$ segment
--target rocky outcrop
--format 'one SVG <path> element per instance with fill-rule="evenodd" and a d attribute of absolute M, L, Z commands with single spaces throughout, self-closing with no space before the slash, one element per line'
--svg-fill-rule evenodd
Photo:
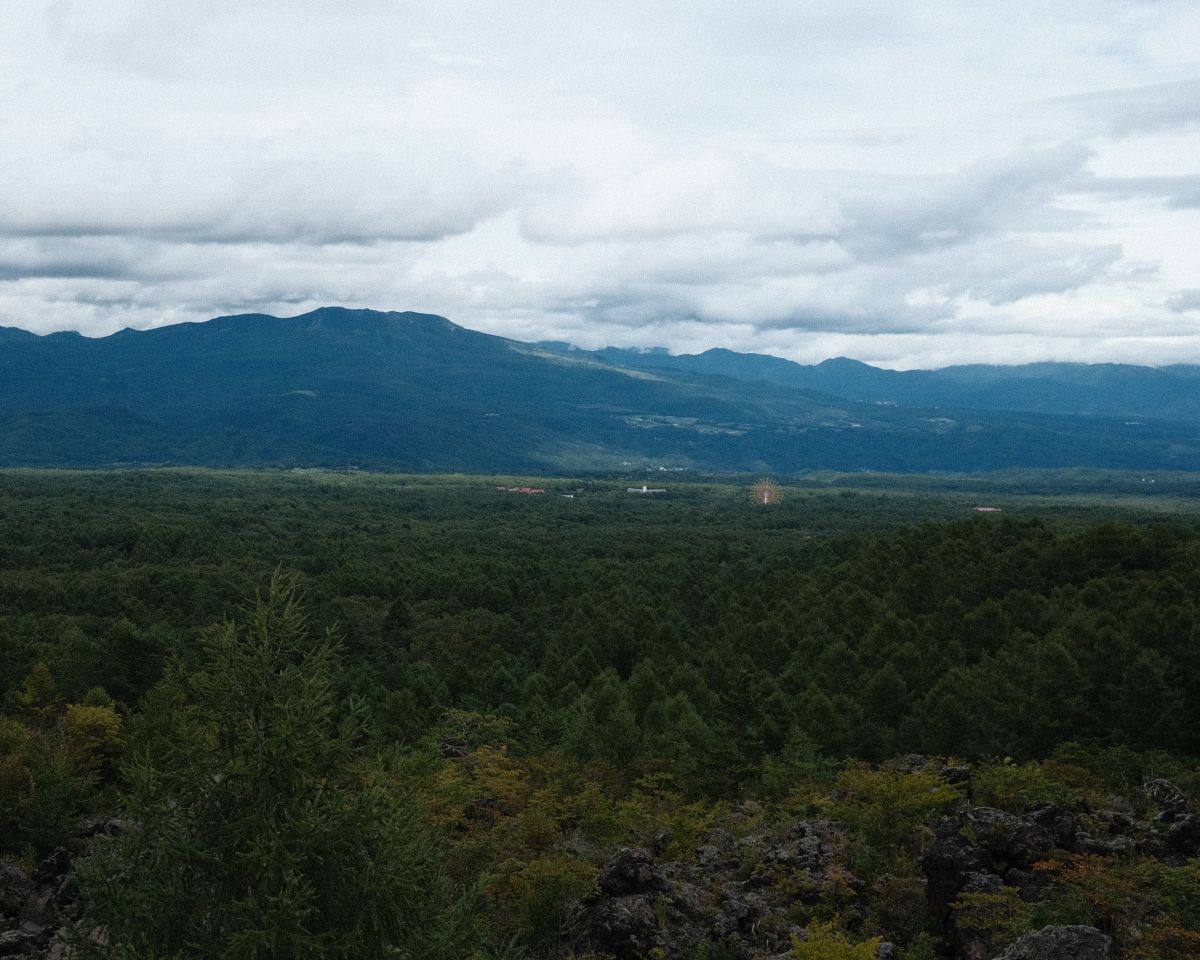
<path fill-rule="evenodd" d="M 1200 812 L 1176 786 L 1163 779 L 1154 779 L 1143 785 L 1143 793 L 1160 811 L 1154 823 L 1160 827 L 1164 860 L 1174 866 L 1180 866 L 1189 859 L 1200 855 Z"/>
<path fill-rule="evenodd" d="M 1022 936 L 1009 946 L 996 960 L 1111 960 L 1111 939 L 1097 929 L 1087 926 L 1072 925 L 1068 926 L 1049 926 Z"/>
<path fill-rule="evenodd" d="M 936 825 L 935 839 L 923 858 L 922 864 L 927 881 L 927 890 L 931 904 L 944 914 L 966 885 L 979 882 L 975 878 L 992 874 L 995 865 L 991 854 L 970 840 L 962 833 L 960 817 L 945 817 Z"/>
<path fill-rule="evenodd" d="M 796 902 L 815 903 L 837 883 L 854 899 L 860 895 L 864 885 L 836 865 L 840 851 L 840 829 L 830 821 L 801 821 L 785 833 L 759 834 L 737 840 L 724 829 L 712 830 L 688 860 L 659 861 L 649 848 L 621 848 L 601 869 L 598 894 L 580 906 L 564 930 L 563 943 L 580 954 L 588 951 L 622 960 L 639 960 L 652 955 L 669 960 L 682 960 L 719 945 L 722 955 L 744 957 L 787 954 L 793 935 L 803 936 L 803 931 L 788 920 L 788 908 Z"/>
<path fill-rule="evenodd" d="M 7 863 L 0 863 L 0 917 L 14 917 L 19 914 L 33 887 L 32 881 L 25 873 L 15 866 Z"/>
<path fill-rule="evenodd" d="M 620 897 L 633 894 L 641 894 L 669 890 L 670 885 L 661 870 L 655 867 L 653 857 L 649 850 L 622 847 L 601 871 L 598 882 L 601 892 L 611 897 Z"/>
<path fill-rule="evenodd" d="M 65 956 L 65 946 L 56 939 L 62 923 L 63 911 L 73 903 L 75 891 L 71 873 L 72 858 L 66 848 L 59 847 L 45 858 L 30 878 L 12 864 L 0 863 L 0 956 L 53 957 L 57 960 Z"/>
<path fill-rule="evenodd" d="M 1043 826 L 1039 818 L 1054 822 L 1054 816 L 1041 811 L 1019 817 L 994 808 L 980 807 L 967 810 L 963 816 L 963 829 L 975 835 L 977 844 L 998 862 L 1007 866 L 1027 869 L 1047 852 L 1059 846 L 1059 838 Z M 1059 833 L 1074 836 L 1074 822 L 1069 812 L 1062 810 L 1060 816 L 1070 822 L 1060 825 Z"/>
<path fill-rule="evenodd" d="M 44 857 L 30 877 L 13 864 L 0 862 L 0 957 L 21 957 L 36 960 L 70 960 L 71 952 L 66 936 L 73 918 L 76 890 L 72 869 L 75 857 L 85 852 L 88 841 L 99 835 L 114 835 L 122 830 L 121 821 L 102 817 L 91 817 L 79 823 L 66 846 L 57 847 Z"/>
<path fill-rule="evenodd" d="M 690 855 L 675 860 L 663 857 L 668 838 L 617 850 L 601 869 L 597 893 L 579 907 L 563 930 L 563 949 L 633 960 L 649 957 L 678 960 L 708 953 L 744 960 L 787 957 L 792 936 L 805 937 L 796 921 L 836 901 L 839 917 L 853 929 L 902 930 L 904 923 L 886 913 L 898 903 L 913 903 L 912 911 L 921 912 L 922 882 L 909 879 L 911 901 L 894 897 L 895 884 L 867 887 L 846 869 L 846 841 L 838 822 L 803 819 L 787 829 L 734 837 L 752 821 L 731 816 L 722 828 L 712 830 Z M 1112 809 L 1076 811 L 1048 802 L 1019 813 L 965 803 L 938 823 L 922 861 L 924 900 L 941 925 L 945 946 L 954 960 L 1107 960 L 1114 950 L 1107 936 L 1089 926 L 1048 927 L 1028 934 L 1007 946 L 992 939 L 996 934 L 962 903 L 963 895 L 992 895 L 1034 903 L 1046 898 L 1054 877 L 1037 863 L 1072 853 L 1154 856 L 1169 864 L 1200 845 L 1200 812 L 1168 781 L 1151 781 L 1143 791 L 1157 811 L 1152 820 L 1135 815 L 1136 806 L 1114 800 Z M 916 754 L 901 761 L 904 769 L 923 770 L 930 760 Z M 969 768 L 938 768 L 944 778 L 950 769 L 957 782 L 970 782 Z M 884 943 L 878 957 L 895 956 L 895 946 Z"/>
<path fill-rule="evenodd" d="M 1143 785 L 1142 792 L 1153 803 L 1160 808 L 1161 816 L 1171 820 L 1179 819 L 1193 812 L 1191 803 L 1183 792 L 1173 784 L 1164 779 L 1159 778 L 1150 780 Z"/>
<path fill-rule="evenodd" d="M 1016 892 L 1027 903 L 1043 899 L 1052 879 L 1033 865 L 1058 854 L 1080 852 L 1110 857 L 1134 854 L 1156 857 L 1166 864 L 1177 866 L 1200 853 L 1200 814 L 1181 791 L 1166 780 L 1152 780 L 1143 787 L 1143 794 L 1159 811 L 1152 820 L 1137 820 L 1132 808 L 1088 811 L 1086 831 L 1078 815 L 1058 804 L 1044 804 L 1021 814 L 967 804 L 957 815 L 942 819 L 922 860 L 930 906 L 940 918 L 955 957 L 964 960 L 988 960 L 995 952 L 985 934 L 972 929 L 954 904 L 964 894 Z M 1108 939 L 1090 927 L 1050 927 L 1024 937 L 1003 954 L 1004 960 L 1027 960 L 1108 957 Z M 1102 938 L 1104 952 L 1098 952 L 1096 936 Z"/>

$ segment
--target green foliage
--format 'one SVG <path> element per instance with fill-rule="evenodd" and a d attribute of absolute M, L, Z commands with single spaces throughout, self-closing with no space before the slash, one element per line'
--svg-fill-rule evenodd
<path fill-rule="evenodd" d="M 1163 867 L 1159 876 L 1157 904 L 1162 912 L 1149 918 L 1137 941 L 1129 946 L 1128 955 L 1136 960 L 1183 960 L 1200 956 L 1200 860 L 1192 860 L 1181 868 Z"/>
<path fill-rule="evenodd" d="M 870 888 L 871 920 L 872 931 L 880 934 L 888 941 L 902 945 L 915 942 L 929 921 L 924 878 L 885 875 L 876 879 Z"/>
<path fill-rule="evenodd" d="M 1196 922 L 1200 909 L 1200 875 L 1196 860 L 1181 868 L 1165 867 L 1148 857 L 1119 860 L 1092 855 L 1064 854 L 1037 866 L 1051 876 L 1054 884 L 1044 901 L 1036 910 L 1040 922 L 1094 924 L 1112 935 L 1122 955 L 1143 960 L 1177 960 L 1194 955 L 1200 943 Z"/>
<path fill-rule="evenodd" d="M 558 854 L 545 854 L 528 861 L 505 861 L 487 882 L 488 889 L 496 899 L 502 934 L 514 935 L 524 942 L 535 946 L 551 938 L 559 929 L 569 909 L 582 897 L 596 890 L 597 869 L 593 865 L 579 859 Z"/>
<path fill-rule="evenodd" d="M 201 669 L 169 677 L 159 703 L 186 702 L 188 707 L 147 727 L 123 767 L 129 785 L 122 809 L 131 828 L 119 838 L 101 841 L 81 872 L 82 894 L 91 918 L 109 933 L 103 945 L 87 939 L 81 948 L 112 957 L 169 956 L 246 960 L 282 957 L 460 957 L 469 928 L 447 900 L 430 841 L 411 798 L 390 786 L 384 767 L 367 763 L 361 749 L 361 720 L 354 707 L 340 720 L 334 689 L 338 651 L 332 637 L 311 638 L 291 579 L 277 575 L 241 625 L 228 623 L 207 636 Z"/>
<path fill-rule="evenodd" d="M 12 699 L 19 713 L 40 726 L 47 726 L 53 722 L 62 706 L 62 695 L 54 678 L 44 661 L 38 660 Z"/>
<path fill-rule="evenodd" d="M 806 940 L 793 938 L 793 945 L 789 955 L 790 960 L 873 960 L 882 938 L 876 937 L 857 943 L 852 942 L 836 921 L 825 922 L 814 920 L 805 927 Z"/>
<path fill-rule="evenodd" d="M 685 856 L 695 849 L 702 837 L 710 831 L 723 811 L 723 807 L 700 801 L 688 803 L 678 790 L 671 775 L 657 774 L 640 778 L 627 798 L 619 803 L 617 814 L 628 830 L 647 837 L 657 833 L 664 833 L 669 840 L 664 856 Z"/>
<path fill-rule="evenodd" d="M 930 826 L 952 804 L 961 799 L 961 788 L 947 783 L 935 769 L 927 768 L 915 773 L 870 768 L 864 765 L 851 765 L 837 775 L 835 797 L 828 805 L 830 815 L 849 826 L 859 838 L 854 854 L 855 867 L 869 877 L 886 872 L 901 874 L 911 869 L 915 859 L 932 838 Z"/>
<path fill-rule="evenodd" d="M 63 721 L 63 728 L 74 749 L 90 759 L 111 758 L 119 748 L 122 738 L 122 719 L 112 705 L 71 704 L 67 707 Z"/>
<path fill-rule="evenodd" d="M 14 718 L 0 717 L 0 853 L 30 850 L 40 855 L 64 840 L 74 823 L 86 813 L 95 813 L 107 807 L 103 784 L 111 775 L 111 764 L 122 743 L 122 719 L 113 707 L 70 704 L 62 711 L 55 695 L 53 709 L 47 710 L 43 699 L 22 696 L 24 723 Z"/>
<path fill-rule="evenodd" d="M 1180 926 L 1195 930 L 1200 930 L 1200 860 L 1193 860 L 1179 868 L 1164 867 L 1161 876 L 1161 897 L 1163 908 Z"/>
<path fill-rule="evenodd" d="M 1129 747 L 1185 756 L 1199 752 L 1200 657 L 1194 526 L 1183 512 L 1154 527 L 1125 503 L 1025 501 L 1046 519 L 961 520 L 974 499 L 927 479 L 905 481 L 914 489 L 851 492 L 840 478 L 813 477 L 773 511 L 756 510 L 738 487 L 674 483 L 669 500 L 629 499 L 620 480 L 550 481 L 544 498 L 506 494 L 484 477 L 419 478 L 312 472 L 281 474 L 133 471 L 111 474 L 0 473 L 0 658 L 10 665 L 0 690 L 14 711 L 55 711 L 100 685 L 123 707 L 132 708 L 174 656 L 196 665 L 195 628 L 223 619 L 277 558 L 303 573 L 314 627 L 343 624 L 348 666 L 340 691 L 363 696 L 377 743 L 417 744 L 449 709 L 507 719 L 514 751 L 566 749 L 624 789 L 645 773 L 668 770 L 685 794 L 730 797 L 749 791 L 780 797 L 847 754 L 875 762 L 900 751 L 1042 759 L 1064 741 L 1106 748 L 1120 729 Z M 1153 732 L 1135 710 L 1147 695 L 1160 698 Z M 993 490 L 1003 481 L 978 479 L 961 484 Z M 1135 523 L 1096 522 L 1119 514 Z"/>
<path fill-rule="evenodd" d="M 961 893 L 953 904 L 956 914 L 956 924 L 965 930 L 981 936 L 991 943 L 997 953 L 1031 927 L 1034 914 L 1033 907 L 1021 899 L 1018 891 L 1012 887 L 1003 887 L 997 892 L 973 892 Z"/>
<path fill-rule="evenodd" d="M 975 764 L 972 770 L 972 790 L 977 803 L 1019 813 L 1026 811 L 1039 803 L 1054 802 L 1070 807 L 1078 806 L 1088 799 L 1102 800 L 1103 794 L 1096 780 L 1086 769 L 1059 761 L 1017 763 L 1010 758 L 996 759 Z"/>
<path fill-rule="evenodd" d="M 924 932 L 917 935 L 911 943 L 900 951 L 900 960 L 938 960 L 940 955 L 935 938 L 931 934 Z"/>

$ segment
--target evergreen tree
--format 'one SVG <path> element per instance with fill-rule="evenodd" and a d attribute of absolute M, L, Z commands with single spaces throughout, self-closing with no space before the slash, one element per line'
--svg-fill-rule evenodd
<path fill-rule="evenodd" d="M 1175 747 L 1182 724 L 1182 700 L 1172 683 L 1173 671 L 1170 660 L 1150 648 L 1140 652 L 1129 666 L 1123 678 L 1117 705 L 1124 735 L 1134 746 L 1146 749 Z"/>
<path fill-rule="evenodd" d="M 141 740 L 124 769 L 129 785 L 123 809 L 128 832 L 100 843 L 82 869 L 82 892 L 90 920 L 105 933 L 80 945 L 88 953 L 115 958 L 221 958 L 225 960 L 277 960 L 281 958 L 460 958 L 471 927 L 448 900 L 431 844 L 413 800 L 389 784 L 386 769 L 364 754 L 361 712 L 353 705 L 339 724 L 333 688 L 338 662 L 338 646 L 330 634 L 315 640 L 309 634 L 292 579 L 277 573 L 242 625 L 228 623 L 207 637 L 202 668 L 189 675 L 174 673 L 147 698 Z"/>

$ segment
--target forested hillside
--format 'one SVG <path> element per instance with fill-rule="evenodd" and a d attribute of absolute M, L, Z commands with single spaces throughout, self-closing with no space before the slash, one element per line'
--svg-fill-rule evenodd
<path fill-rule="evenodd" d="M 792 488 L 776 508 L 754 505 L 743 488 L 680 484 L 657 498 L 626 494 L 626 482 L 546 481 L 539 495 L 509 491 L 516 479 L 156 472 L 90 474 L 13 472 L 0 476 L 0 689 L 7 710 L 0 738 L 0 841 L 28 873 L 57 848 L 77 858 L 87 850 L 78 823 L 90 816 L 110 868 L 83 867 L 83 899 L 61 899 L 28 944 L 46 946 L 56 923 L 90 909 L 111 928 L 149 929 L 129 901 L 115 905 L 96 882 L 151 857 L 185 801 L 204 823 L 215 782 L 240 791 L 238 827 L 256 835 L 258 794 L 228 772 L 252 770 L 262 746 L 240 753 L 239 710 L 289 726 L 263 783 L 293 769 L 290 798 L 319 781 L 369 806 L 342 823 L 340 802 L 302 814 L 342 839 L 376 822 L 380 850 L 402 849 L 436 879 L 389 895 L 446 921 L 425 955 L 583 956 L 589 950 L 625 957 L 868 957 L 886 940 L 906 958 L 996 955 L 1022 932 L 1052 923 L 1096 925 L 1124 957 L 1189 957 L 1200 909 L 1200 826 L 1188 797 L 1200 778 L 1200 528 L 1195 513 L 1158 501 L 1045 500 L 1008 493 L 1003 513 L 976 514 L 977 499 L 953 492 Z M 278 714 L 235 692 L 270 657 Z M 182 836 L 173 850 L 183 865 L 224 833 Z M 351 956 L 366 943 L 315 938 L 312 955 Z M 339 920 L 293 911 L 289 936 Z M 203 907 L 178 921 L 217 941 Z M 1142 782 L 1165 777 L 1184 793 L 1142 793 Z M 219 956 L 179 941 L 169 948 L 187 956 Z M 385 935 L 402 940 L 420 925 L 405 921 Z M 614 934 L 616 906 L 634 918 Z M 400 811 L 387 824 L 366 809 Z M 174 918 L 169 896 L 153 912 Z"/>
<path fill-rule="evenodd" d="M 1061 406 L 1010 409 L 1003 403 L 969 409 L 915 392 L 888 394 L 886 400 L 841 397 L 794 384 L 766 383 L 686 368 L 634 369 L 603 356 L 550 349 L 466 329 L 436 315 L 328 308 L 288 319 L 252 313 L 88 339 L 73 333 L 0 337 L 0 467 L 82 467 L 190 465 L 217 467 L 346 467 L 382 470 L 571 473 L 645 467 L 692 471 L 797 473 L 810 470 L 975 471 L 1021 468 L 1200 469 L 1200 443 L 1189 408 L 1164 395 L 1160 409 L 1146 409 L 1144 390 L 1128 415 L 1121 406 L 1094 410 L 1107 416 L 1063 416 Z M 847 387 L 858 378 L 835 364 L 830 386 Z M 1102 383 L 1076 391 L 1115 393 Z"/>
<path fill-rule="evenodd" d="M 664 350 L 637 351 L 609 348 L 597 351 L 579 351 L 564 344 L 546 344 L 550 348 L 593 357 L 614 365 L 647 370 L 682 370 L 819 391 L 850 400 L 944 408 L 1179 420 L 1194 420 L 1200 413 L 1200 368 L 1194 365 L 1176 365 L 1156 368 L 1130 364 L 1038 363 L 1003 365 L 974 364 L 936 369 L 899 371 L 879 368 L 841 356 L 808 366 L 773 356 L 712 349 L 696 355 L 673 355 Z"/>

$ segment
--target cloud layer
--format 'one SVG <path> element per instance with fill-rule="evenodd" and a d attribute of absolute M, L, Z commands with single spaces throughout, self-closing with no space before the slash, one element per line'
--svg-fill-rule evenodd
<path fill-rule="evenodd" d="M 488 332 L 581 343 L 760 350 L 810 362 L 841 353 L 896 367 L 1051 359 L 1200 362 L 1200 258 L 1200 10 L 1184 0 L 1098 0 L 1044 4 L 933 2 L 726 2 L 565 4 L 358 0 L 234 2 L 34 0 L 7 13 L 0 66 L 0 324 L 98 334 L 251 310 L 290 313 L 328 303 L 437 312 Z"/>

